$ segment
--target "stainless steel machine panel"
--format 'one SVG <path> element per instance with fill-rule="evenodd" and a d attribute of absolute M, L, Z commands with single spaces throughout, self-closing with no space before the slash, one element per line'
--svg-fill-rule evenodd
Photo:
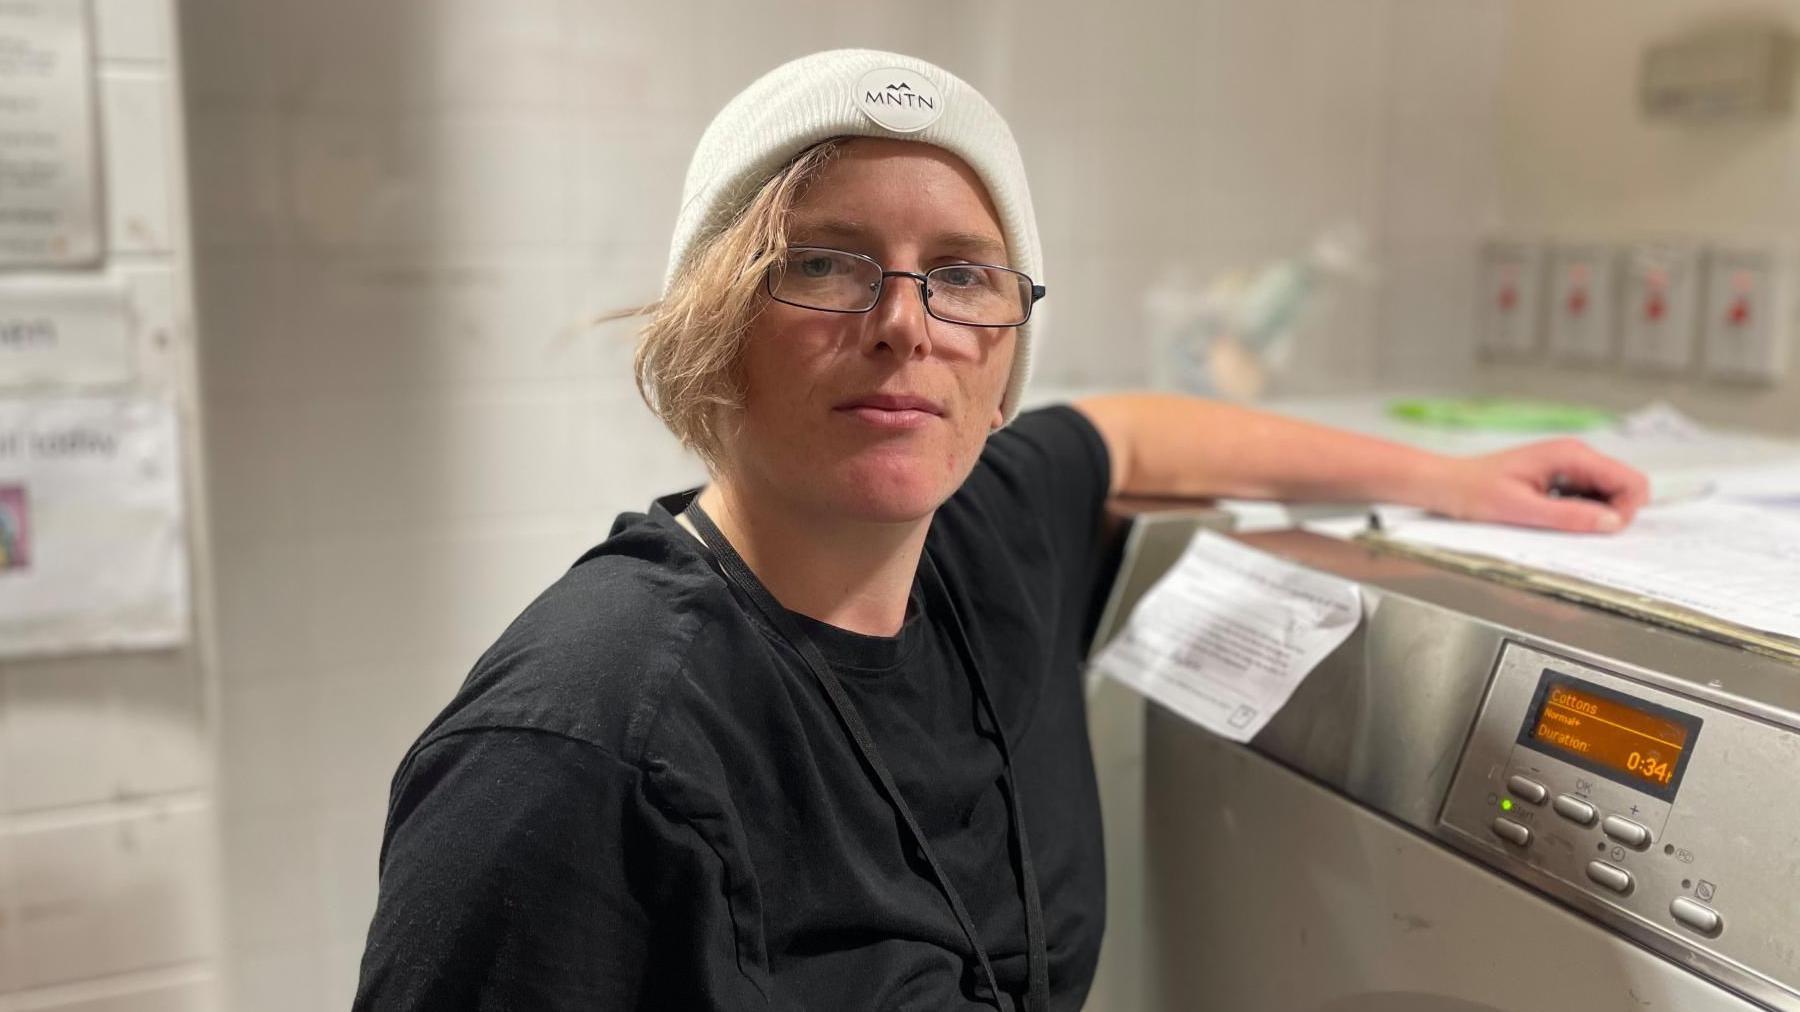
<path fill-rule="evenodd" d="M 1147 1009 L 1187 1012 L 1756 1012 L 1764 1007 L 1666 960 L 1588 918 L 1245 747 L 1221 739 L 1156 705 L 1147 721 L 1146 857 L 1150 875 Z"/>
<path fill-rule="evenodd" d="M 1360 628 L 1313 672 L 1247 749 L 1300 774 L 1362 810 L 1475 860 L 1458 862 L 1474 875 L 1521 882 L 1577 911 L 1622 946 L 1663 955 L 1669 971 L 1783 1012 L 1800 1012 L 1800 665 L 1358 545 L 1291 531 L 1240 536 L 1253 547 L 1359 583 L 1365 614 Z M 1215 974 L 1234 975 L 1234 964 L 1199 956 L 1220 947 L 1207 910 L 1174 907 L 1162 930 L 1187 932 L 1198 961 Z M 1185 803 L 1179 778 L 1158 781 L 1153 760 L 1146 812 L 1176 809 Z M 1154 761 L 1159 738 L 1205 734 L 1169 717 L 1149 722 L 1147 738 Z M 1584 737 L 1569 730 L 1590 717 L 1610 722 L 1613 739 Z M 1522 941 L 1489 954 L 1516 970 L 1528 944 Z M 1212 827 L 1244 847 L 1261 848 L 1228 825 Z M 1147 825 L 1153 847 L 1161 825 L 1153 816 Z M 1351 940 L 1366 928 L 1344 922 Z M 1495 823 L 1502 816 L 1526 833 Z"/>
<path fill-rule="evenodd" d="M 1800 999 L 1780 981 L 1800 981 L 1800 806 L 1794 803 L 1800 778 L 1800 732 L 1651 686 L 1624 666 L 1601 667 L 1520 641 L 1504 643 L 1491 685 L 1443 808 L 1442 828 L 1465 850 L 1575 904 L 1644 942 L 1753 994 Z"/>

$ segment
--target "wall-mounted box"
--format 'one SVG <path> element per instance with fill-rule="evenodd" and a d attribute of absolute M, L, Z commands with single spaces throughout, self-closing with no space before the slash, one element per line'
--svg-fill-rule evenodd
<path fill-rule="evenodd" d="M 1776 23 L 1743 23 L 1707 26 L 1644 50 L 1640 76 L 1640 102 L 1647 117 L 1696 121 L 1784 116 L 1791 104 L 1793 56 L 1793 40 L 1784 26 Z"/>
<path fill-rule="evenodd" d="M 1525 357 L 1535 353 L 1539 346 L 1541 294 L 1543 287 L 1543 261 L 1541 245 L 1521 241 L 1493 240 L 1484 244 L 1481 251 L 1477 314 L 1478 347 L 1483 353 L 1499 357 Z"/>
<path fill-rule="evenodd" d="M 1773 383 L 1784 374 L 1794 327 L 1794 255 L 1782 246 L 1714 246 L 1707 252 L 1703 326 L 1701 334 L 1702 370 L 1708 377 Z"/>
<path fill-rule="evenodd" d="M 1622 339 L 1621 357 L 1627 366 L 1661 372 L 1682 372 L 1691 369 L 1696 359 L 1696 343 L 1699 326 L 1701 256 L 1697 246 L 1683 243 L 1642 243 L 1625 250 L 1619 314 Z"/>
<path fill-rule="evenodd" d="M 1549 254 L 1549 270 L 1547 320 L 1548 348 L 1553 357 L 1566 362 L 1603 363 L 1613 360 L 1616 353 L 1615 307 L 1616 303 L 1617 253 L 1613 247 L 1602 244 L 1572 244 L 1553 246 Z"/>

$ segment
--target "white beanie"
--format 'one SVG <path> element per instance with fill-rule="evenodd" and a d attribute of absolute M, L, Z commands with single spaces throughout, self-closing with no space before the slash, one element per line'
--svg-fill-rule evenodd
<path fill-rule="evenodd" d="M 700 139 L 687 173 L 665 281 L 665 294 L 694 251 L 730 224 L 767 180 L 807 149 L 829 138 L 853 136 L 886 137 L 928 143 L 956 154 L 977 173 L 997 209 L 1013 267 L 1042 285 L 1041 253 L 1029 191 L 1017 146 L 1004 119 L 973 87 L 943 69 L 919 59 L 886 52 L 848 49 L 822 52 L 799 58 L 770 71 L 737 95 L 719 112 Z M 1029 322 L 1017 328 L 1015 357 L 1001 408 L 1007 421 L 1015 417 L 1032 358 Z"/>

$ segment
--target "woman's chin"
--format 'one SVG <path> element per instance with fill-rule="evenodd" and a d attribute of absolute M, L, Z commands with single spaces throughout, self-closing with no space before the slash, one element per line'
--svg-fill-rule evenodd
<path fill-rule="evenodd" d="M 839 497 L 838 513 L 846 518 L 869 523 L 903 524 L 928 519 L 947 496 L 921 490 L 895 491 L 883 494 L 864 488 L 846 489 Z"/>
<path fill-rule="evenodd" d="M 875 467 L 852 467 L 837 475 L 831 497 L 836 503 L 836 510 L 847 517 L 873 523 L 906 523 L 928 518 L 955 490 L 956 485 L 943 472 L 927 473 L 924 468 L 894 466 L 890 463 Z"/>

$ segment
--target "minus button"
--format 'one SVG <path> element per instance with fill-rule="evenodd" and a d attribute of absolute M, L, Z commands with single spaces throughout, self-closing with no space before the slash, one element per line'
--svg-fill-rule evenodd
<path fill-rule="evenodd" d="M 1507 781 L 1508 792 L 1533 805 L 1542 804 L 1548 793 L 1547 788 L 1542 784 L 1519 775 L 1513 775 Z"/>

